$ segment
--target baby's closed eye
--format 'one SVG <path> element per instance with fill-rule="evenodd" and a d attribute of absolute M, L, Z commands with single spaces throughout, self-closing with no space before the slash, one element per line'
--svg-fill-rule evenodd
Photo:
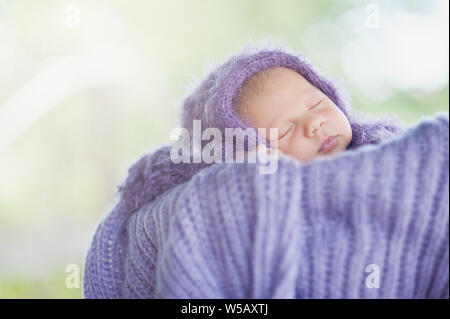
<path fill-rule="evenodd" d="M 325 99 L 323 95 L 321 95 L 319 99 L 314 102 L 313 105 L 308 109 L 311 110 L 315 108 L 321 104 L 324 100 Z"/>
<path fill-rule="evenodd" d="M 278 140 L 282 139 L 286 137 L 289 137 L 291 135 L 295 128 L 295 123 L 291 123 L 288 128 L 283 132 L 285 133 L 282 133 L 278 139 L 280 139 Z"/>

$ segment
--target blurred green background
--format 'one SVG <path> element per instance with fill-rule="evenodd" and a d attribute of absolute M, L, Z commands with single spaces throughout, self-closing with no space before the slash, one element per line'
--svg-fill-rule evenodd
<path fill-rule="evenodd" d="M 141 155 L 169 141 L 169 131 L 178 126 L 177 107 L 192 81 L 203 75 L 205 66 L 224 59 L 244 45 L 263 40 L 281 43 L 308 56 L 311 61 L 332 76 L 339 78 L 351 95 L 354 108 L 376 115 L 397 114 L 405 123 L 414 124 L 421 118 L 449 108 L 448 69 L 449 50 L 448 1 L 401 1 L 301 0 L 153 1 L 144 0 L 128 1 L 0 0 L 0 298 L 82 298 L 82 286 L 71 288 L 66 285 L 66 265 L 77 264 L 82 275 L 85 256 L 99 219 L 113 207 L 115 188 L 125 177 L 128 167 Z"/>

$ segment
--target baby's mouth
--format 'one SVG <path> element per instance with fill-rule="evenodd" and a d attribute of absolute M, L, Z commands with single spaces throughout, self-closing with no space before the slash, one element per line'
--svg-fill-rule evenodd
<path fill-rule="evenodd" d="M 324 140 L 320 149 L 319 148 L 319 153 L 324 154 L 329 152 L 333 150 L 337 145 L 338 140 L 337 139 L 338 135 L 334 136 L 331 136 Z"/>

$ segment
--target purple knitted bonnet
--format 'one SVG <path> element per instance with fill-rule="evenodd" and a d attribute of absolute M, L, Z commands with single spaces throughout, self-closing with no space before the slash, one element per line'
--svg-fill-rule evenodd
<path fill-rule="evenodd" d="M 235 110 L 235 102 L 246 79 L 258 72 L 274 66 L 283 66 L 300 73 L 303 77 L 329 97 L 344 114 L 347 118 L 351 126 L 353 137 L 348 149 L 353 149 L 366 144 L 373 144 L 390 137 L 398 135 L 403 131 L 404 127 L 400 120 L 394 115 L 382 118 L 375 118 L 352 110 L 347 92 L 337 84 L 337 79 L 332 79 L 316 68 L 312 64 L 306 57 L 300 54 L 291 52 L 288 48 L 270 45 L 255 45 L 242 48 L 240 52 L 229 57 L 226 61 L 215 66 L 207 74 L 183 100 L 181 110 L 181 126 L 187 129 L 192 135 L 193 129 L 193 120 L 201 120 L 201 130 L 211 127 L 218 128 L 224 136 L 224 128 L 240 128 L 244 130 L 250 127 L 247 121 L 239 117 Z M 144 204 L 153 200 L 159 195 L 179 184 L 186 182 L 198 171 L 212 164 L 200 163 L 185 163 L 173 164 L 170 158 L 170 146 L 164 146 L 152 153 L 145 155 L 130 168 L 128 176 L 122 185 L 117 188 L 121 194 L 121 200 L 125 201 L 131 212 L 137 210 Z M 260 140 L 255 136 L 258 143 L 265 142 Z"/>

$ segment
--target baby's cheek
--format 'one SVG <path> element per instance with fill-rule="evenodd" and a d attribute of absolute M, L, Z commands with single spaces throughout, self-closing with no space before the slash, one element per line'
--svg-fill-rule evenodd
<path fill-rule="evenodd" d="M 284 152 L 288 151 L 289 148 L 289 144 L 287 140 L 285 139 L 281 139 L 283 140 L 279 140 L 275 143 L 272 142 L 272 147 L 275 148 L 279 149 Z"/>
<path fill-rule="evenodd" d="M 293 139 L 289 141 L 280 141 L 278 144 L 278 149 L 279 149 L 284 153 L 293 157 L 294 157 L 302 162 L 302 163 L 306 163 L 312 160 L 315 156 L 314 152 L 312 152 L 312 147 L 295 139 Z"/>

